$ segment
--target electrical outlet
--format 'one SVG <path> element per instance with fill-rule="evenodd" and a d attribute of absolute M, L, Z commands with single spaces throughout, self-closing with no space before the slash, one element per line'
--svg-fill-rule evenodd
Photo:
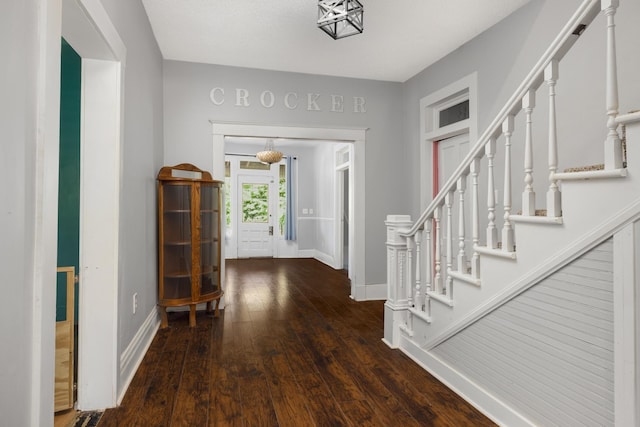
<path fill-rule="evenodd" d="M 311 214 L 311 216 L 314 212 L 314 211 L 311 207 L 309 210 L 309 214 Z"/>
<path fill-rule="evenodd" d="M 137 314 L 136 313 L 138 306 L 138 294 L 136 293 L 133 294 L 132 308 L 133 314 Z"/>

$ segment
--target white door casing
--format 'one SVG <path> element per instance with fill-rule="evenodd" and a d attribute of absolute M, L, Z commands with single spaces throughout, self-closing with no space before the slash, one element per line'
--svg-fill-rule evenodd
<path fill-rule="evenodd" d="M 366 128 L 330 128 L 242 123 L 216 122 L 212 120 L 212 155 L 211 169 L 215 179 L 224 180 L 225 136 L 239 136 L 265 138 L 278 138 L 339 141 L 353 144 L 352 165 L 350 169 L 350 188 L 352 196 L 353 209 L 350 209 L 353 226 L 350 229 L 350 246 L 353 259 L 350 263 L 349 276 L 351 283 L 351 298 L 358 300 L 363 300 L 367 298 L 367 288 L 365 278 L 365 249 L 366 244 L 365 221 L 365 154 Z M 224 297 L 220 305 L 224 307 Z"/>

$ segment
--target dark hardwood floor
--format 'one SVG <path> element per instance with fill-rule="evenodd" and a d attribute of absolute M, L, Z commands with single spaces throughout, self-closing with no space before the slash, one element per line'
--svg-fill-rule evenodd
<path fill-rule="evenodd" d="M 198 311 L 196 328 L 188 328 L 188 312 L 169 312 L 169 327 L 159 331 L 132 382 L 120 407 L 106 411 L 98 426 L 333 426 L 488 426 L 494 424 L 398 350 L 391 350 L 381 340 L 383 333 L 383 301 L 355 302 L 349 298 L 350 289 L 347 276 L 311 259 L 253 259 L 226 261 L 226 307 L 218 319 Z"/>

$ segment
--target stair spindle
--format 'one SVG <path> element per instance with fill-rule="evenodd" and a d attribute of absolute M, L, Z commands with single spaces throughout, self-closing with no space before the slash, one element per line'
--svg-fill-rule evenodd
<path fill-rule="evenodd" d="M 491 137 L 484 150 L 488 160 L 488 191 L 487 198 L 488 214 L 487 237 L 487 241 L 486 246 L 493 249 L 497 248 L 497 230 L 495 222 L 496 193 L 494 174 L 494 160 L 496 152 L 496 141 L 495 137 Z"/>
<path fill-rule="evenodd" d="M 407 249 L 406 254 L 406 284 L 407 302 L 410 307 L 414 304 L 413 293 L 412 273 L 413 255 L 413 250 L 415 246 L 415 236 L 409 236 L 406 240 Z"/>
<path fill-rule="evenodd" d="M 458 237 L 458 249 L 457 268 L 460 273 L 465 274 L 467 273 L 466 269 L 467 261 L 465 250 L 465 217 L 464 200 L 466 188 L 466 176 L 463 176 L 457 180 L 457 188 L 459 200 Z"/>
<path fill-rule="evenodd" d="M 544 77 L 549 89 L 549 132 L 548 151 L 549 179 L 550 183 L 547 195 L 547 216 L 552 217 L 557 217 L 561 216 L 561 196 L 555 175 L 557 169 L 558 161 L 556 115 L 555 88 L 558 77 L 558 60 L 552 60 L 545 69 L 544 73 Z"/>
<path fill-rule="evenodd" d="M 503 123 L 502 128 L 503 134 L 505 138 L 505 156 L 504 179 L 504 200 L 503 204 L 504 210 L 504 220 L 502 232 L 502 251 L 512 252 L 514 249 L 514 237 L 513 228 L 510 219 L 512 201 L 511 162 L 511 137 L 513 133 L 514 123 L 514 117 L 510 114 Z"/>
<path fill-rule="evenodd" d="M 431 316 L 429 291 L 430 293 L 432 290 L 432 268 L 433 264 L 432 251 L 432 242 L 431 237 L 432 221 L 428 219 L 425 223 L 425 235 L 426 239 L 425 252 L 425 284 L 424 307 L 424 311 L 426 312 L 427 316 Z"/>
<path fill-rule="evenodd" d="M 449 299 L 453 299 L 452 294 L 452 283 L 453 279 L 449 272 L 452 271 L 453 255 L 452 215 L 452 205 L 454 193 L 452 189 L 445 195 L 445 202 L 447 210 L 447 219 L 446 242 L 446 283 L 445 294 Z"/>
<path fill-rule="evenodd" d="M 524 177 L 525 187 L 522 196 L 522 215 L 535 216 L 535 193 L 533 189 L 533 158 L 532 135 L 532 113 L 535 106 L 535 91 L 531 89 L 527 91 L 522 100 L 522 107 L 525 111 L 526 119 L 525 144 L 525 154 L 524 165 L 525 179 Z"/>
<path fill-rule="evenodd" d="M 478 253 L 475 248 L 479 245 L 479 183 L 478 177 L 480 169 L 480 159 L 476 158 L 472 160 L 470 168 L 472 179 L 472 233 L 473 247 L 474 249 L 471 262 L 471 273 L 475 280 L 479 278 L 480 262 L 480 258 Z"/>
<path fill-rule="evenodd" d="M 441 261 L 441 221 L 440 221 L 442 206 L 437 206 L 434 211 L 435 231 L 435 265 L 434 286 L 434 290 L 439 293 L 442 293 Z"/>
<path fill-rule="evenodd" d="M 606 63 L 606 105 L 608 120 L 607 119 L 608 134 L 605 143 L 605 169 L 618 169 L 623 167 L 623 153 L 621 140 L 617 131 L 618 126 L 616 119 L 619 111 L 618 90 L 617 65 L 614 16 L 619 5 L 619 0 L 601 0 L 601 8 L 607 18 L 607 40 Z"/>
<path fill-rule="evenodd" d="M 414 307 L 422 312 L 423 309 L 422 299 L 421 292 L 421 259 L 422 261 L 421 253 L 421 249 L 422 231 L 420 230 L 414 235 L 415 241 L 416 251 L 415 274 L 415 290 Z"/>

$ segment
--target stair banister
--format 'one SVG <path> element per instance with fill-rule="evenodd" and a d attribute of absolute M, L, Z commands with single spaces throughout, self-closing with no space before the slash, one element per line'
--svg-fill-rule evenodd
<path fill-rule="evenodd" d="M 503 196 L 504 200 L 503 204 L 504 214 L 503 216 L 504 222 L 502 233 L 502 250 L 508 252 L 514 252 L 514 231 L 510 220 L 512 200 L 511 163 L 511 139 L 514 129 L 514 115 L 508 115 L 502 125 L 502 129 L 505 141 L 505 155 L 504 178 L 504 187 Z"/>
<path fill-rule="evenodd" d="M 623 162 L 622 145 L 617 130 L 618 125 L 616 121 L 616 117 L 619 111 L 618 96 L 617 67 L 614 18 L 616 10 L 619 4 L 619 0 L 602 0 L 601 6 L 603 12 L 607 18 L 607 40 L 606 63 L 606 90 L 607 114 L 608 118 L 607 122 L 608 132 L 607 139 L 605 143 L 605 169 L 618 169 L 623 167 Z"/>
<path fill-rule="evenodd" d="M 558 158 L 556 114 L 555 89 L 556 83 L 558 79 L 558 61 L 554 59 L 547 66 L 544 71 L 544 76 L 549 89 L 549 118 L 548 141 L 549 187 L 547 194 L 547 216 L 552 217 L 561 217 L 561 197 L 555 174 L 558 166 Z"/>
<path fill-rule="evenodd" d="M 526 119 L 525 120 L 526 125 L 525 136 L 525 154 L 524 165 L 525 179 L 524 177 L 525 186 L 522 197 L 522 211 L 523 215 L 531 216 L 535 216 L 535 193 L 533 189 L 533 146 L 532 113 L 535 106 L 535 92 L 529 89 L 522 100 L 522 107 L 525 112 Z"/>
<path fill-rule="evenodd" d="M 443 204 L 446 194 L 454 188 L 459 178 L 469 172 L 470 165 L 473 159 L 483 157 L 482 151 L 491 138 L 499 135 L 502 124 L 509 115 L 516 115 L 521 107 L 521 100 L 530 89 L 536 90 L 543 82 L 544 69 L 553 60 L 560 60 L 577 40 L 581 32 L 576 29 L 582 26 L 588 26 L 600 12 L 601 0 L 585 0 L 580 6 L 536 64 L 486 130 L 479 138 L 454 172 L 441 189 L 440 193 L 434 198 L 411 228 L 402 235 L 407 236 L 414 235 L 418 230 L 423 228 L 425 221 L 433 216 L 434 209 Z M 617 0 L 608 0 L 612 2 Z"/>

